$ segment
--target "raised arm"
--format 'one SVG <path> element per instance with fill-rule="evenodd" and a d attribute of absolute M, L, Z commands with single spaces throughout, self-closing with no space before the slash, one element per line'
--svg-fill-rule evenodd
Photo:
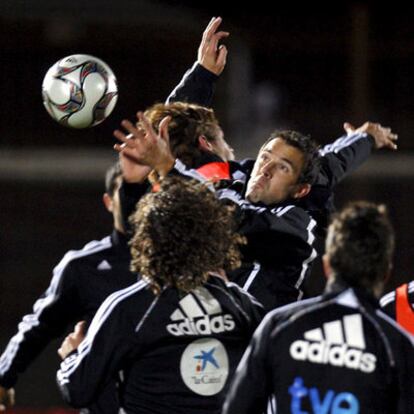
<path fill-rule="evenodd" d="M 210 107 L 213 96 L 215 83 L 225 67 L 227 55 L 227 48 L 223 45 L 219 45 L 220 41 L 228 36 L 229 32 L 217 31 L 222 21 L 220 17 L 213 17 L 204 31 L 198 51 L 197 61 L 194 64 L 184 75 L 182 79 L 167 98 L 166 103 L 181 101 L 198 104 L 204 106 Z"/>
<path fill-rule="evenodd" d="M 321 158 L 321 170 L 316 184 L 326 186 L 332 188 L 344 178 L 364 163 L 375 149 L 387 148 L 393 150 L 397 149 L 396 141 L 398 136 L 392 132 L 390 128 L 384 127 L 377 123 L 367 122 L 357 129 L 348 123 L 343 124 L 346 134 L 320 150 Z"/>
<path fill-rule="evenodd" d="M 125 132 L 121 130 L 114 130 L 114 136 L 121 142 L 113 147 L 119 154 L 123 178 L 119 193 L 124 228 L 129 235 L 130 229 L 129 216 L 135 211 L 136 205 L 140 198 L 151 189 L 151 184 L 148 178 L 150 173 L 154 170 L 161 176 L 165 175 L 172 167 L 174 161 L 169 148 L 168 125 L 170 119 L 167 117 L 162 120 L 159 127 L 159 134 L 157 135 L 146 117 L 140 111 L 137 115 L 139 122 L 134 124 L 127 120 L 123 120 L 121 124 Z"/>

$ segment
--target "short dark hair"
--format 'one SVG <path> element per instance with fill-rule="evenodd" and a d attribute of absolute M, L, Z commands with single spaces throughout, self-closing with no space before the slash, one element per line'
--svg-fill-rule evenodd
<path fill-rule="evenodd" d="M 394 232 L 385 206 L 361 201 L 352 203 L 333 216 L 328 232 L 326 243 L 326 252 L 328 256 L 330 265 L 335 276 L 344 280 L 352 286 L 364 288 L 370 290 L 384 279 L 391 267 L 394 244 Z"/>
<path fill-rule="evenodd" d="M 160 191 L 145 195 L 137 205 L 137 210 L 130 219 L 134 229 L 134 235 L 130 243 L 132 256 L 131 269 L 147 280 L 157 295 L 165 285 L 187 292 L 203 284 L 209 276 L 209 272 L 221 269 L 230 270 L 240 266 L 240 253 L 237 245 L 244 243 L 244 238 L 235 232 L 236 225 L 233 218 L 234 210 L 222 204 L 205 184 L 173 176 L 162 179 Z"/>
<path fill-rule="evenodd" d="M 275 130 L 261 147 L 260 151 L 271 141 L 277 138 L 281 138 L 287 144 L 300 150 L 304 157 L 304 161 L 301 173 L 298 179 L 298 184 L 313 184 L 315 181 L 319 171 L 320 166 L 319 147 L 311 137 L 296 131 L 288 130 Z"/>
<path fill-rule="evenodd" d="M 105 190 L 108 195 L 112 198 L 113 198 L 115 190 L 117 186 L 117 180 L 122 174 L 121 166 L 120 165 L 118 161 L 111 166 L 107 169 L 105 176 Z"/>
<path fill-rule="evenodd" d="M 209 141 L 214 142 L 220 128 L 219 123 L 214 113 L 213 109 L 194 104 L 183 102 L 173 102 L 175 103 L 165 104 L 159 103 L 152 106 L 145 111 L 145 115 L 149 120 L 155 130 L 158 131 L 159 124 L 164 117 L 170 116 L 171 120 L 169 124 L 169 134 L 171 151 L 174 156 L 178 158 L 190 168 L 197 167 L 196 163 L 204 151 L 199 148 L 198 138 L 203 135 Z"/>

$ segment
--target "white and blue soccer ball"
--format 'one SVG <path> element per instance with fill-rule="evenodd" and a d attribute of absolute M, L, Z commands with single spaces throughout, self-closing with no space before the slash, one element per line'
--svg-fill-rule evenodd
<path fill-rule="evenodd" d="M 43 103 L 51 117 L 63 125 L 74 128 L 85 128 L 94 126 L 102 122 L 113 110 L 117 101 L 118 95 L 117 80 L 110 67 L 103 61 L 93 56 L 82 54 L 76 54 L 64 58 L 55 63 L 47 72 L 43 81 L 42 88 Z"/>

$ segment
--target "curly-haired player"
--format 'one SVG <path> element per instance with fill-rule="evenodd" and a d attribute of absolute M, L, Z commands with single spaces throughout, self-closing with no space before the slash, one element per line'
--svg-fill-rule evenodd
<path fill-rule="evenodd" d="M 117 372 L 122 371 L 124 380 L 120 388 L 122 405 L 127 413 L 219 413 L 229 381 L 254 329 L 261 318 L 262 307 L 235 285 L 227 283 L 220 275 L 220 270 L 237 266 L 239 261 L 238 244 L 243 243 L 243 238 L 235 233 L 231 209 L 223 207 L 212 192 L 202 184 L 171 177 L 164 180 L 159 192 L 147 194 L 140 202 L 133 218 L 135 234 L 131 242 L 132 267 L 142 275 L 143 280 L 128 288 L 112 294 L 101 307 L 93 321 L 86 337 L 75 353 L 65 359 L 57 376 L 59 386 L 66 400 L 74 406 L 84 406 Z M 65 342 L 61 348 L 67 355 L 73 350 L 71 344 Z"/>

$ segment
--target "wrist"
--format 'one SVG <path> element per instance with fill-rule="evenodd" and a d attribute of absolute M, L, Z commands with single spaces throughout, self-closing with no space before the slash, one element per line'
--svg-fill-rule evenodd
<path fill-rule="evenodd" d="M 168 157 L 160 162 L 156 167 L 155 169 L 160 177 L 162 178 L 166 176 L 173 168 L 175 163 L 175 159 L 172 157 Z"/>
<path fill-rule="evenodd" d="M 209 64 L 204 61 L 200 60 L 197 61 L 197 62 L 199 66 L 211 76 L 212 76 L 215 78 L 219 77 L 223 69 L 219 69 L 214 65 Z"/>

